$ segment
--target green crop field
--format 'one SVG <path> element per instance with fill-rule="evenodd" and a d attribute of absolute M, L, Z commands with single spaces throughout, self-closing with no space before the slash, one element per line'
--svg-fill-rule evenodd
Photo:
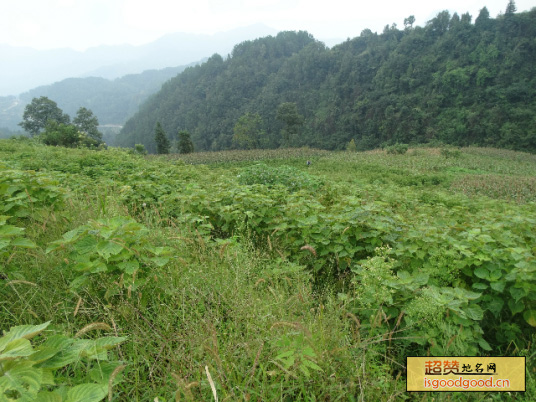
<path fill-rule="evenodd" d="M 217 152 L 146 157 L 115 148 L 97 151 L 43 146 L 29 140 L 0 140 L 0 329 L 0 401 L 411 401 L 535 401 L 536 391 L 536 155 L 488 148 L 413 148 L 404 153 L 377 151 L 358 153 L 298 149 Z M 405 356 L 526 356 L 526 393 L 406 393 L 405 366 Z"/>

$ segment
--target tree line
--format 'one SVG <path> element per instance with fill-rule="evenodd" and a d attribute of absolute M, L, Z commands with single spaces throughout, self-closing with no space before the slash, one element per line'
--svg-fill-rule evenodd
<path fill-rule="evenodd" d="M 162 127 L 161 122 L 157 122 L 154 132 L 155 134 L 154 139 L 156 146 L 156 154 L 169 154 L 173 147 L 175 151 L 181 154 L 186 154 L 194 152 L 194 146 L 191 140 L 190 133 L 184 130 L 178 131 L 178 139 L 174 141 L 176 144 L 172 144 L 168 137 L 168 135 Z M 137 145 L 143 145 L 142 143 Z"/>
<path fill-rule="evenodd" d="M 69 115 L 63 112 L 54 101 L 44 96 L 38 98 L 34 98 L 25 108 L 22 121 L 18 124 L 33 137 L 37 137 L 46 145 L 52 145 L 68 147 L 97 147 L 103 144 L 102 138 L 102 134 L 98 129 L 99 123 L 97 118 L 90 109 L 83 107 L 79 108 L 72 122 Z"/>
<path fill-rule="evenodd" d="M 517 14 L 514 1 L 509 1 L 504 13 L 492 19 L 484 6 L 475 20 L 467 13 L 460 15 L 444 11 L 421 27 L 416 25 L 413 15 L 404 19 L 404 28 L 398 28 L 396 24 L 388 25 L 378 34 L 366 29 L 360 35 L 330 49 L 306 32 L 288 32 L 239 44 L 227 58 L 215 54 L 204 64 L 189 68 L 162 86 L 161 91 L 149 98 L 126 124 L 117 138 L 117 145 L 132 146 L 137 143 L 144 144 L 150 152 L 156 152 L 154 129 L 158 121 L 167 133 L 189 132 L 196 150 L 213 150 L 310 146 L 327 149 L 345 149 L 350 142 L 359 150 L 402 143 L 446 143 L 456 145 L 494 146 L 536 152 L 536 77 L 533 72 L 536 61 L 536 8 Z"/>

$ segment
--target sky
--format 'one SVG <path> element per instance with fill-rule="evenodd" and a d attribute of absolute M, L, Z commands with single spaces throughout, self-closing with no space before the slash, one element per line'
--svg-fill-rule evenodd
<path fill-rule="evenodd" d="M 387 0 L 380 1 L 336 0 L 110 0 L 0 0 L 0 44 L 31 47 L 37 49 L 71 48 L 82 51 L 94 46 L 127 44 L 138 45 L 148 43 L 166 34 L 178 32 L 212 34 L 258 23 L 262 23 L 277 30 L 306 30 L 318 39 L 351 38 L 358 36 L 366 28 L 380 33 L 385 25 L 395 23 L 402 29 L 404 19 L 413 14 L 416 19 L 415 25 L 423 26 L 439 12 L 445 9 L 460 14 L 468 12 L 475 18 L 485 5 L 493 18 L 505 10 L 508 0 Z M 516 0 L 517 12 L 529 10 L 536 5 L 535 0 Z"/>

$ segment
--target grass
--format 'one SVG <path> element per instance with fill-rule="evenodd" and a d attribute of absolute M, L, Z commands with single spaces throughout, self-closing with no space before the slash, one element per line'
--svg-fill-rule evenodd
<path fill-rule="evenodd" d="M 283 161 L 295 159 L 312 160 L 332 154 L 328 151 L 306 148 L 296 148 L 294 149 L 282 149 L 270 150 L 272 149 L 260 150 L 220 151 L 216 152 L 199 152 L 188 154 L 174 154 L 163 158 L 173 161 L 180 160 L 187 164 L 204 164 L 215 165 L 239 162 L 254 162 L 266 160 L 274 160 Z M 148 158 L 162 158 L 157 156 L 151 156 Z"/>
<path fill-rule="evenodd" d="M 474 400 L 532 400 L 536 395 L 533 343 L 521 348 L 529 363 L 527 394 L 463 393 L 406 394 L 404 364 L 399 353 L 407 333 L 381 319 L 382 309 L 371 310 L 369 317 L 354 308 L 353 299 L 364 293 L 347 271 L 333 281 L 318 282 L 314 272 L 291 259 L 295 252 L 314 260 L 316 250 L 312 246 L 280 249 L 274 235 L 259 238 L 240 231 L 217 238 L 200 226 L 186 224 L 179 213 L 170 214 L 168 205 L 157 201 L 163 194 L 170 199 L 187 186 L 196 186 L 210 194 L 216 188 L 238 186 L 240 172 L 261 160 L 269 167 L 290 166 L 320 179 L 327 184 L 309 195 L 327 210 L 338 210 L 340 199 L 354 197 L 361 206 L 377 205 L 394 213 L 402 224 L 418 217 L 431 222 L 454 220 L 457 208 L 467 212 L 467 222 L 478 220 L 480 208 L 496 211 L 512 208 L 534 211 L 536 164 L 534 155 L 479 148 L 462 149 L 459 157 L 444 157 L 439 149 L 414 149 L 403 155 L 389 155 L 382 151 L 349 154 L 305 149 L 293 150 L 239 151 L 141 158 L 115 150 L 100 152 L 45 147 L 13 141 L 0 141 L 0 163 L 13 169 L 38 170 L 55 178 L 69 191 L 62 207 L 43 207 L 38 218 L 16 219 L 17 224 L 38 247 L 30 250 L 14 249 L 14 253 L 0 263 L 5 264 L 0 286 L 0 321 L 3 331 L 14 325 L 54 322 L 47 333 L 54 331 L 74 335 L 88 324 L 104 322 L 113 330 L 96 330 L 94 335 L 128 336 L 128 340 L 113 350 L 113 357 L 126 366 L 111 398 L 117 401 L 213 401 L 215 393 L 220 401 L 315 401 Z M 87 287 L 75 290 L 68 285 L 77 276 L 69 250 L 46 253 L 47 245 L 88 221 L 117 216 L 133 216 L 149 230 L 145 240 L 152 245 L 174 249 L 171 263 L 152 269 L 147 282 L 136 289 L 124 287 L 117 293 L 106 297 L 104 291 L 118 285 L 122 278 L 98 272 Z M 82 365 L 62 374 L 62 381 L 73 384 L 90 375 Z M 430 236 L 440 236 L 430 228 Z"/>

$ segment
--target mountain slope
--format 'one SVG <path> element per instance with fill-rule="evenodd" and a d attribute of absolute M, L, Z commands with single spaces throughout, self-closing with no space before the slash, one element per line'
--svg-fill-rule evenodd
<path fill-rule="evenodd" d="M 159 121 L 171 137 L 183 129 L 190 131 L 197 150 L 216 150 L 233 148 L 233 127 L 241 116 L 247 113 L 258 113 L 262 120 L 260 146 L 277 147 L 283 143 L 283 124 L 277 118 L 276 109 L 284 102 L 294 102 L 305 121 L 299 133 L 291 138 L 289 145 L 298 146 L 307 145 L 330 149 L 341 149 L 353 138 L 360 149 L 368 149 L 382 144 L 439 141 L 457 145 L 490 145 L 536 152 L 536 77 L 533 72 L 536 59 L 536 8 L 529 12 L 504 14 L 493 20 L 484 8 L 473 24 L 471 16 L 441 12 L 424 27 L 406 27 L 403 31 L 388 25 L 380 35 L 365 29 L 360 36 L 329 49 L 306 33 L 286 33 L 238 45 L 227 60 L 215 55 L 205 64 L 187 70 L 166 84 L 159 93 L 152 97 L 126 125 L 118 136 L 119 144 L 126 146 L 142 143 L 154 152 L 153 127 Z M 293 49 L 279 52 L 273 49 Z"/>
<path fill-rule="evenodd" d="M 82 52 L 69 49 L 40 50 L 0 45 L 0 96 L 16 95 L 41 85 L 46 85 L 72 77 L 88 77 L 93 76 L 110 79 L 114 79 L 129 74 L 137 74 L 150 69 L 160 69 L 193 63 L 217 52 L 227 55 L 238 42 L 275 33 L 277 31 L 263 25 L 254 25 L 212 35 L 201 35 L 181 33 L 169 34 L 153 42 L 141 46 L 124 45 L 95 47 Z"/>
<path fill-rule="evenodd" d="M 142 73 L 129 75 L 113 80 L 95 77 L 81 78 L 69 78 L 51 85 L 38 87 L 22 94 L 18 97 L 0 97 L 0 126 L 12 130 L 20 130 L 18 123 L 22 121 L 23 112 L 26 106 L 34 98 L 45 96 L 55 101 L 61 109 L 73 118 L 80 107 L 85 107 L 92 110 L 99 120 L 100 125 L 121 125 L 138 110 L 140 104 L 152 94 L 158 91 L 163 83 L 184 70 L 188 66 L 181 66 L 159 70 L 149 70 Z"/>
<path fill-rule="evenodd" d="M 183 128 L 193 131 L 197 149 L 217 149 L 230 146 L 231 138 L 223 133 L 227 133 L 250 103 L 259 98 L 264 88 L 269 82 L 272 76 L 277 74 L 288 58 L 304 49 L 308 45 L 315 43 L 314 37 L 305 32 L 283 32 L 274 37 L 269 37 L 241 43 L 234 48 L 230 57 L 224 60 L 220 55 L 214 55 L 205 64 L 186 69 L 183 73 L 166 83 L 158 94 L 154 95 L 143 105 L 143 109 L 134 118 L 129 121 L 117 138 L 117 145 L 132 146 L 136 143 L 144 143 L 150 152 L 154 152 L 156 148 L 152 134 L 157 120 L 161 120 L 165 131 L 176 133 L 178 129 Z"/>

